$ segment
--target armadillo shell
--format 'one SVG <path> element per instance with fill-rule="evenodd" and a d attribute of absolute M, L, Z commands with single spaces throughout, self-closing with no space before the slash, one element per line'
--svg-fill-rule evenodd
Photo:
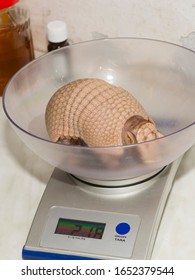
<path fill-rule="evenodd" d="M 64 138 L 69 139 L 81 139 L 89 146 L 114 146 L 123 145 L 122 132 L 125 124 L 127 120 L 134 116 L 140 116 L 147 120 L 149 119 L 147 114 L 139 102 L 128 92 L 122 88 L 110 84 L 100 79 L 88 79 L 87 78 L 73 81 L 65 85 L 55 92 L 55 93 L 51 98 L 47 106 L 45 115 L 46 125 L 49 136 L 54 142 Z"/>

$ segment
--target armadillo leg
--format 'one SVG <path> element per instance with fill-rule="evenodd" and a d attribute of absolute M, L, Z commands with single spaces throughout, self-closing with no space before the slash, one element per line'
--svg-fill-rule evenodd
<path fill-rule="evenodd" d="M 56 142 L 63 144 L 69 145 L 82 146 L 87 146 L 85 142 L 80 138 L 69 138 L 63 137 L 65 138 L 61 138 Z"/>

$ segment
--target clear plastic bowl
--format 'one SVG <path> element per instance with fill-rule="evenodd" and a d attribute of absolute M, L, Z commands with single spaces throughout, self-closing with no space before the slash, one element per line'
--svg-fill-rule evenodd
<path fill-rule="evenodd" d="M 169 43 L 147 39 L 125 38 L 117 38 L 85 42 L 69 46 L 47 54 L 30 63 L 19 71 L 10 81 L 4 93 L 3 100 L 4 111 L 16 132 L 28 147 L 38 155 L 52 165 L 77 176 L 98 180 L 119 180 L 138 177 L 154 172 L 174 161 L 195 143 L 195 128 L 194 124 L 195 118 L 195 53 L 182 47 Z M 50 141 L 46 130 L 44 116 L 46 106 L 50 98 L 57 89 L 66 83 L 79 78 L 90 78 L 100 78 L 126 89 L 132 93 L 141 103 L 156 123 L 159 130 L 166 136 L 155 140 L 133 145 L 113 147 L 85 147 L 65 145 Z"/>

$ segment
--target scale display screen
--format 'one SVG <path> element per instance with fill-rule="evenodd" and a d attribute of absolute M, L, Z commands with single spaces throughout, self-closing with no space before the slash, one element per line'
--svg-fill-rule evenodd
<path fill-rule="evenodd" d="M 59 234 L 66 235 L 83 237 L 90 238 L 98 239 L 102 239 L 102 238 L 106 224 L 105 223 L 101 223 L 88 221 L 77 220 L 71 219 L 59 218 L 57 226 L 55 232 L 55 234 Z"/>

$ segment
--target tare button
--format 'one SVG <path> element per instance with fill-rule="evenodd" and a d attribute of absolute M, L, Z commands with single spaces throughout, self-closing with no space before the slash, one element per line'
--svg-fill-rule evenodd
<path fill-rule="evenodd" d="M 127 234 L 130 230 L 131 228 L 129 224 L 124 222 L 123 222 L 121 223 L 120 223 L 117 225 L 115 231 L 116 229 L 117 234 L 122 235 L 123 235 Z"/>

